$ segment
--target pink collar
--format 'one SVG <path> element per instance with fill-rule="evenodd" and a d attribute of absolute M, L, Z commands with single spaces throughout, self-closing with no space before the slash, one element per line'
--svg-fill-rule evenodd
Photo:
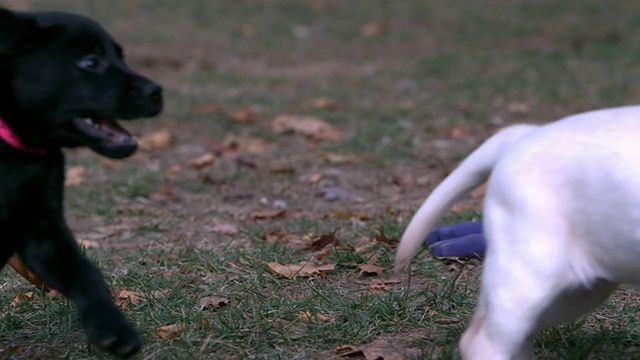
<path fill-rule="evenodd" d="M 0 138 L 13 147 L 20 150 L 27 152 L 31 152 L 38 153 L 44 156 L 45 152 L 45 149 L 31 148 L 23 145 L 19 138 L 0 116 Z"/>

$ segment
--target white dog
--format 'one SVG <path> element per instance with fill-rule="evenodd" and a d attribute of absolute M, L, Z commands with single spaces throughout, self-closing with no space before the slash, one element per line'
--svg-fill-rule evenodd
<path fill-rule="evenodd" d="M 488 179 L 484 210 L 484 230 L 487 243 L 480 293 L 475 314 L 460 343 L 461 356 L 465 359 L 524 359 L 533 357 L 532 339 L 537 330 L 573 319 L 588 312 L 601 304 L 620 283 L 639 285 L 640 281 L 640 105 L 594 111 L 571 116 L 544 126 L 516 125 L 505 128 L 490 138 L 475 151 L 433 191 L 412 219 L 401 240 L 396 260 L 396 271 L 402 270 L 421 245 L 427 233 L 457 200 Z"/>

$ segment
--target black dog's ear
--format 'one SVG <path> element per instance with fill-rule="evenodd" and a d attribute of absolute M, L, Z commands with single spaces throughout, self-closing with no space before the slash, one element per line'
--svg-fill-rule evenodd
<path fill-rule="evenodd" d="M 10 11 L 6 9 L 0 9 L 0 55 L 10 55 L 16 48 L 21 40 L 32 35 L 38 28 L 37 23 L 35 19 L 26 15 L 19 13 Z"/>
<path fill-rule="evenodd" d="M 35 17 L 27 13 L 14 12 L 6 9 L 0 8 L 0 56 L 6 56 L 15 54 L 28 49 L 45 43 L 50 40 L 55 32 L 55 29 L 46 29 L 39 26 Z"/>

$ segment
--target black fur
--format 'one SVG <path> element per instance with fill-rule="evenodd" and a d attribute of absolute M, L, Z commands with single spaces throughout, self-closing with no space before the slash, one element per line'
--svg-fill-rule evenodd
<path fill-rule="evenodd" d="M 154 116 L 162 109 L 162 91 L 159 85 L 131 71 L 124 62 L 121 48 L 96 22 L 82 16 L 59 12 L 19 13 L 0 9 L 0 116 L 18 136 L 26 147 L 45 150 L 43 154 L 16 149 L 0 138 L 0 267 L 15 253 L 19 255 L 26 265 L 51 286 L 61 292 L 75 304 L 89 340 L 116 355 L 127 357 L 138 351 L 141 345 L 136 331 L 112 302 L 110 292 L 98 269 L 83 256 L 65 220 L 63 212 L 64 157 L 61 148 L 85 146 L 109 158 L 123 158 L 135 153 L 136 141 L 115 120 Z"/>

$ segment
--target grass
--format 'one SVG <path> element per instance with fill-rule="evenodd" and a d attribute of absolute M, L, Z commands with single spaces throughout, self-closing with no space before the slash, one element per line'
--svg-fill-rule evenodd
<path fill-rule="evenodd" d="M 35 9 L 59 9 L 79 12 L 96 18 L 122 43 L 131 66 L 164 84 L 167 106 L 161 118 L 126 124 L 140 137 L 160 128 L 170 130 L 174 140 L 169 148 L 143 152 L 125 161 L 108 164 L 86 150 L 69 151 L 69 164 L 85 168 L 84 182 L 67 188 L 66 211 L 77 238 L 100 244 L 85 250 L 103 271 L 115 294 L 125 289 L 149 295 L 164 290 L 165 296 L 123 305 L 146 341 L 140 359 L 323 359 L 337 356 L 336 346 L 372 344 L 384 339 L 389 353 L 420 348 L 424 359 L 457 359 L 456 344 L 474 308 L 481 263 L 435 260 L 423 252 L 400 283 L 372 290 L 371 281 L 389 278 L 395 247 L 375 240 L 381 226 L 389 238 L 400 237 L 409 215 L 450 168 L 493 130 L 514 122 L 545 122 L 579 111 L 638 102 L 640 36 L 637 4 L 626 1 L 489 0 L 481 2 L 292 0 L 215 2 L 166 0 L 114 1 L 34 0 L 20 4 Z M 86 343 L 71 305 L 36 293 L 36 301 L 12 302 L 15 296 L 34 290 L 9 270 L 1 272 L 0 358 L 100 359 L 108 357 Z M 622 289 L 598 311 L 579 322 L 545 331 L 535 341 L 539 358 L 589 359 L 638 357 L 638 304 L 634 290 Z M 296 135 L 274 134 L 269 121 L 280 114 L 313 115 L 335 126 L 346 137 L 338 142 L 315 142 Z M 269 146 L 253 153 L 224 151 L 210 167 L 196 172 L 188 162 L 224 142 L 228 134 L 262 140 Z M 302 261 L 336 265 L 335 269 L 310 278 L 289 279 L 273 273 L 267 263 L 296 264 Z M 335 232 L 342 246 L 330 246 L 320 253 L 303 249 L 312 237 Z M 254 221 L 253 212 L 272 209 L 276 203 L 286 205 L 287 217 Z M 338 187 L 359 198 L 328 201 L 317 193 L 325 186 Z M 373 258 L 385 270 L 381 276 L 364 277 L 356 266 Z M 226 113 L 248 108 L 257 118 L 251 125 L 231 121 Z M 157 337 L 154 330 L 169 324 L 184 324 L 184 330 L 172 339 Z M 221 308 L 200 310 L 200 299 L 211 296 L 227 298 L 229 303 Z M 479 213 L 466 211 L 450 214 L 443 222 L 478 219 Z M 331 99 L 338 109 L 314 108 L 308 104 L 319 98 Z M 193 110 L 200 105 L 219 104 L 224 113 L 203 113 Z M 326 161 L 328 152 L 350 156 L 346 163 Z M 264 240 L 272 233 L 293 234 L 282 243 Z M 221 224 L 238 230 L 229 236 L 215 230 Z M 271 170 L 277 163 L 293 170 L 283 173 Z"/>

